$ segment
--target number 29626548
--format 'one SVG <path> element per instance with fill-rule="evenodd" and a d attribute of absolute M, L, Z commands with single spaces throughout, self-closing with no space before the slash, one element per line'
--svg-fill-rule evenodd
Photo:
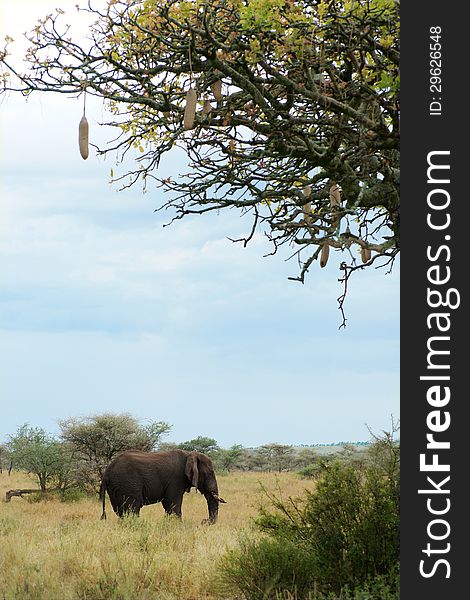
<path fill-rule="evenodd" d="M 442 112 L 442 30 L 440 26 L 433 26 L 429 28 L 429 90 L 431 94 L 431 100 L 429 104 L 429 114 L 433 116 L 440 116 Z"/>

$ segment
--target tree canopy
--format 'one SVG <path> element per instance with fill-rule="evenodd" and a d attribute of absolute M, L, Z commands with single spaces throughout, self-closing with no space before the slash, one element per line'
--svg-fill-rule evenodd
<path fill-rule="evenodd" d="M 35 476 L 39 484 L 41 491 L 45 491 L 51 484 L 60 486 L 70 469 L 71 458 L 65 447 L 39 427 L 33 427 L 26 424 L 18 428 L 16 434 L 9 436 L 8 448 L 10 456 L 16 468 L 21 469 Z"/>
<path fill-rule="evenodd" d="M 210 454 L 216 452 L 219 448 L 217 441 L 215 439 L 204 436 L 197 436 L 199 437 L 178 444 L 178 448 L 189 451 L 197 451 L 206 454 Z"/>
<path fill-rule="evenodd" d="M 96 151 L 101 155 L 112 154 L 121 162 L 128 153 L 137 153 L 131 169 L 117 173 L 115 179 L 125 188 L 140 181 L 145 187 L 158 186 L 168 193 L 158 208 L 170 210 L 169 222 L 189 215 L 234 208 L 253 218 L 240 242 L 247 244 L 259 230 L 267 234 L 275 252 L 283 244 L 291 245 L 300 265 L 297 278 L 302 281 L 316 259 L 325 267 L 330 249 L 340 249 L 346 258 L 341 264 L 345 292 L 350 273 L 368 266 L 391 265 L 399 250 L 399 2 L 395 0 L 109 0 L 77 10 L 88 12 L 93 19 L 88 40 L 78 43 L 69 36 L 69 26 L 61 8 L 42 19 L 28 37 L 31 44 L 26 56 L 30 68 L 23 74 L 9 60 L 8 44 L 0 56 L 3 90 L 54 92 L 69 95 L 89 94 L 105 99 L 111 118 L 106 124 L 119 128 L 118 138 Z M 178 146 L 188 155 L 188 172 L 174 179 L 159 169 L 161 157 Z"/>
<path fill-rule="evenodd" d="M 84 469 L 88 476 L 81 478 L 91 482 L 100 480 L 107 465 L 118 454 L 126 450 L 133 449 L 149 452 L 157 448 L 163 436 L 171 430 L 171 426 L 163 421 L 152 422 L 147 425 L 141 425 L 131 414 L 115 414 L 106 413 L 83 418 L 72 418 L 60 420 L 61 438 L 65 445 L 70 448 L 77 463 L 84 465 Z"/>

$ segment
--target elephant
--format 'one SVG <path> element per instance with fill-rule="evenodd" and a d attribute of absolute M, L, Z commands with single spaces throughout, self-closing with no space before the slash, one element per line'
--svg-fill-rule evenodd
<path fill-rule="evenodd" d="M 204 495 L 208 505 L 209 519 L 204 521 L 213 524 L 217 521 L 219 504 L 226 502 L 218 494 L 218 486 L 211 459 L 202 453 L 175 449 L 175 450 L 155 452 L 144 452 L 136 450 L 128 450 L 115 457 L 104 472 L 100 489 L 103 510 L 101 519 L 106 519 L 105 496 L 107 490 L 114 512 L 120 517 L 129 514 L 139 516 L 142 506 L 161 502 L 167 515 L 175 515 L 180 518 L 184 493 L 194 487 Z"/>

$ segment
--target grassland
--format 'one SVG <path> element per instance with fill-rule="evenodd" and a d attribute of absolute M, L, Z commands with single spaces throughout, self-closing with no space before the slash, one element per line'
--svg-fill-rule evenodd
<path fill-rule="evenodd" d="M 32 503 L 25 498 L 13 497 L 9 503 L 3 502 L 8 489 L 35 487 L 27 476 L 16 473 L 0 475 L 0 599 L 6 600 L 234 600 L 238 597 L 220 581 L 218 565 L 220 557 L 246 533 L 263 497 L 259 481 L 269 490 L 280 489 L 285 496 L 298 496 L 313 484 L 291 473 L 272 474 L 247 472 L 219 476 L 219 492 L 228 503 L 221 506 L 217 526 L 200 525 L 207 516 L 207 508 L 203 497 L 193 491 L 185 496 L 183 507 L 183 521 L 165 517 L 161 505 L 145 506 L 139 519 L 131 518 L 120 520 L 113 514 L 107 498 L 108 521 L 100 521 L 101 509 L 97 499 L 84 499 L 70 504 L 56 500 Z"/>

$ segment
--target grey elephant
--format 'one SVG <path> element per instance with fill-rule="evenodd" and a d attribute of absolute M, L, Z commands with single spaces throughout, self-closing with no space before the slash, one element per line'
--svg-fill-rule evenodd
<path fill-rule="evenodd" d="M 130 513 L 138 516 L 142 506 L 161 502 L 166 513 L 175 515 L 181 518 L 183 495 L 194 487 L 204 495 L 207 502 L 209 516 L 208 523 L 215 524 L 218 515 L 219 503 L 226 503 L 218 494 L 218 486 L 211 459 L 207 456 L 196 451 L 190 452 L 178 449 L 169 451 L 155 452 L 143 452 L 135 450 L 126 451 L 116 457 L 107 467 L 103 476 L 100 491 L 103 509 L 101 519 L 106 519 L 105 496 L 107 490 L 114 512 L 120 517 Z"/>

